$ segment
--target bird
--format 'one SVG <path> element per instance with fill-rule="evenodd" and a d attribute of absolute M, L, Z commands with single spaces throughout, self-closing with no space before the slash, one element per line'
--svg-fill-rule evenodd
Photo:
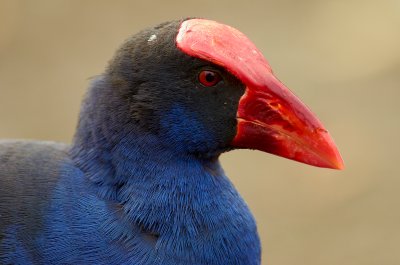
<path fill-rule="evenodd" d="M 219 160 L 220 154 L 237 149 L 254 149 L 318 167 L 344 169 L 344 164 L 338 149 L 329 133 L 311 110 L 275 77 L 269 64 L 257 47 L 239 30 L 219 22 L 202 18 L 186 18 L 170 21 L 142 30 L 125 41 L 110 60 L 103 73 L 92 80 L 82 105 L 77 128 L 71 144 L 42 141 L 5 139 L 0 141 L 0 264 L 172 264 L 230 264 L 261 264 L 261 247 L 256 222 L 248 206 L 224 172 Z"/>

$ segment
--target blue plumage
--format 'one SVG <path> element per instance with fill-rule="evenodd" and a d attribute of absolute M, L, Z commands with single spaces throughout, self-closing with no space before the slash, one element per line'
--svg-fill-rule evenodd
<path fill-rule="evenodd" d="M 216 67 L 201 60 L 196 60 L 175 50 L 173 40 L 179 22 L 171 22 L 138 34 L 122 48 L 103 75 L 94 80 L 83 105 L 76 135 L 71 146 L 52 143 L 15 141 L 1 142 L 0 148 L 0 264 L 172 264 L 260 264 L 260 245 L 255 222 L 247 206 L 224 173 L 218 160 L 219 154 L 230 149 L 228 145 L 235 133 L 235 114 L 239 97 L 243 94 L 243 86 L 237 79 L 225 72 L 225 83 L 215 89 L 201 90 L 189 76 L 202 67 Z M 160 46 L 166 48 L 162 56 L 153 50 L 145 40 L 155 32 Z M 155 64 L 146 63 L 153 53 Z M 225 103 L 220 106 L 218 102 L 228 102 L 232 109 L 227 109 Z M 169 62 L 174 57 L 176 62 Z"/>
<path fill-rule="evenodd" d="M 218 161 L 198 160 L 187 157 L 179 157 L 160 149 L 156 139 L 131 134 L 124 142 L 114 148 L 112 156 L 118 164 L 112 169 L 93 160 L 84 167 L 89 180 L 64 151 L 59 151 L 62 158 L 54 170 L 58 171 L 56 184 L 50 192 L 41 227 L 34 237 L 26 242 L 24 234 L 20 239 L 16 239 L 19 230 L 11 225 L 5 229 L 6 238 L 1 243 L 2 262 L 13 264 L 88 264 L 257 264 L 260 250 L 255 223 L 247 207 L 223 172 Z M 17 143 L 30 151 L 41 144 Z M 13 217 L 12 223 L 24 218 L 22 213 Z M 98 154 L 103 158 L 112 154 Z M 41 171 L 33 167 L 28 170 Z M 7 173 L 0 166 L 2 174 Z M 98 180 L 103 173 L 103 181 Z M 112 175 L 107 175 L 112 171 L 116 172 Z M 12 247 L 12 252 L 6 253 Z M 18 152 L 26 151 L 21 148 Z"/>

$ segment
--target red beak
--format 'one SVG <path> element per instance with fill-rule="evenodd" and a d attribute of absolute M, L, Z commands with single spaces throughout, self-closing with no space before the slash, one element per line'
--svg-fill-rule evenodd
<path fill-rule="evenodd" d="M 181 25 L 176 41 L 179 48 L 188 55 L 212 62 L 223 67 L 234 75 L 246 85 L 246 91 L 240 100 L 237 115 L 237 133 L 232 143 L 233 147 L 256 149 L 315 166 L 338 169 L 344 169 L 343 161 L 332 139 L 322 124 L 310 110 L 287 88 L 274 76 L 268 63 L 252 42 L 241 32 L 229 26 L 208 20 L 198 19 L 185 20 Z"/>

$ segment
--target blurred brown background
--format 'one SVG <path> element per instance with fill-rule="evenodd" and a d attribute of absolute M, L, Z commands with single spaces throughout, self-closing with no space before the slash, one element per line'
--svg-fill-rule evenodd
<path fill-rule="evenodd" d="M 0 138 L 26 138 L 70 142 L 75 128 L 80 102 L 91 77 L 101 73 L 114 51 L 124 39 L 143 28 L 167 20 L 189 16 L 199 16 L 217 20 L 236 27 L 250 37 L 265 55 L 278 77 L 318 114 L 335 139 L 347 165 L 344 172 L 315 168 L 256 151 L 237 151 L 226 154 L 221 158 L 226 171 L 250 206 L 256 217 L 263 243 L 263 264 L 284 265 L 335 265 L 339 264 L 380 265 L 400 264 L 400 117 L 400 0 L 372 0 L 324 1 L 311 0 L 229 1 L 74 1 L 39 0 L 34 1 L 0 0 Z"/>

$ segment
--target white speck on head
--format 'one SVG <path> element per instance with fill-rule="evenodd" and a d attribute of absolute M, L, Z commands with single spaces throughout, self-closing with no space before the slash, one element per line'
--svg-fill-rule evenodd
<path fill-rule="evenodd" d="M 150 36 L 148 40 L 148 42 L 151 42 L 156 40 L 157 38 L 158 37 L 154 34 Z"/>

